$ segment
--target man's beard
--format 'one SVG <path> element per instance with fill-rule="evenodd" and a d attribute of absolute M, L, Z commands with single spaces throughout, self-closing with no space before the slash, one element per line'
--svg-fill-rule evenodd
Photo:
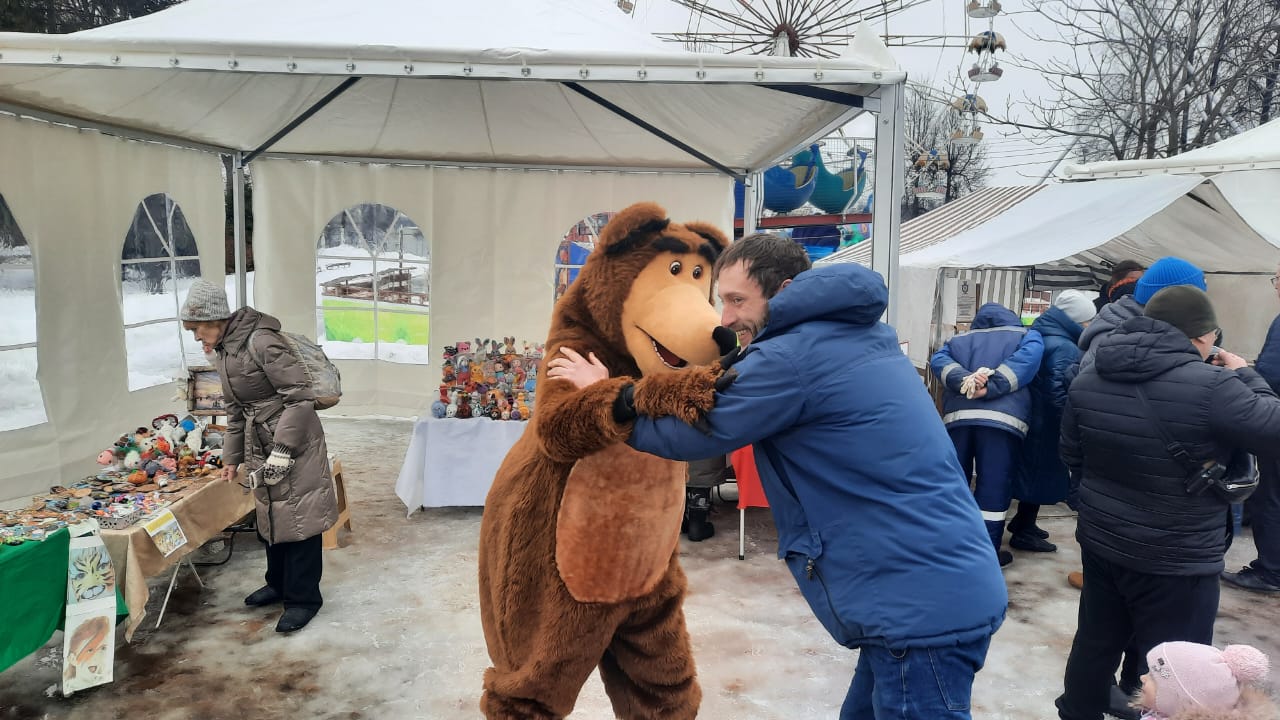
<path fill-rule="evenodd" d="M 764 315 L 759 323 L 745 321 L 741 321 L 730 326 L 730 329 L 734 330 L 737 335 L 740 345 L 745 346 L 754 340 L 759 334 L 762 329 L 767 326 L 769 317 L 767 306 Z M 745 332 L 747 336 L 742 335 Z"/>

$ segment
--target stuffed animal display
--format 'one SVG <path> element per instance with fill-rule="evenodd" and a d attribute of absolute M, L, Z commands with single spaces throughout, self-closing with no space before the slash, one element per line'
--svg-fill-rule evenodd
<path fill-rule="evenodd" d="M 686 581 L 678 561 L 678 540 L 684 494 L 684 464 L 630 450 L 611 410 L 621 388 L 634 377 L 636 405 L 649 415 L 676 415 L 690 421 L 710 407 L 717 368 L 701 368 L 734 347 L 736 340 L 710 304 L 712 266 L 728 242 L 722 232 L 704 223 L 673 224 L 657 204 L 641 203 L 623 210 L 604 227 L 597 245 L 574 283 L 555 305 L 545 356 L 554 359 L 562 346 L 598 357 L 612 377 L 580 390 L 564 379 L 541 380 L 531 423 L 506 457 L 488 495 L 480 529 L 479 572 L 482 622 L 492 666 L 486 671 L 481 708 L 488 718 L 562 718 L 572 710 L 583 683 L 597 666 L 616 715 L 622 719 L 695 717 L 701 697 L 682 609 Z M 517 394 L 509 412 L 524 412 L 529 398 Z M 514 349 L 514 338 L 505 338 L 504 349 Z"/>

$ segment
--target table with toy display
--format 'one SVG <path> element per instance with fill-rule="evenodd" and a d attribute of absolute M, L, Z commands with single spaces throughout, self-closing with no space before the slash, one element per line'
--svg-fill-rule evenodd
<path fill-rule="evenodd" d="M 145 617 L 147 601 L 150 595 L 147 578 L 164 573 L 196 549 L 253 510 L 254 504 L 252 495 L 237 483 L 213 479 L 198 482 L 182 492 L 178 500 L 166 508 L 173 513 L 187 540 L 186 544 L 164 557 L 141 523 L 119 530 L 102 529 L 101 536 L 111 558 L 119 584 L 123 586 L 123 594 L 130 612 L 125 627 L 125 639 L 131 641 L 134 633 Z"/>
<path fill-rule="evenodd" d="M 483 506 L 493 480 L 508 451 L 519 439 L 529 423 L 523 421 L 496 421 L 485 418 L 460 419 L 425 417 L 417 421 L 396 485 L 396 494 L 405 504 L 409 515 L 422 507 Z"/>

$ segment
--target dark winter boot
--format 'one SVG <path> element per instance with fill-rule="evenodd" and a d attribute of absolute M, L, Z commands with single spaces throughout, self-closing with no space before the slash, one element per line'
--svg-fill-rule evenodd
<path fill-rule="evenodd" d="M 685 518 L 682 529 L 691 541 L 698 542 L 714 537 L 715 529 L 709 519 L 711 504 L 711 488 L 686 488 Z"/>

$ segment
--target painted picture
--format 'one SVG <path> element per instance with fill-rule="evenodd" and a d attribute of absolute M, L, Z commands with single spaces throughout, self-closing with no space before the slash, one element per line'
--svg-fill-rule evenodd
<path fill-rule="evenodd" d="M 113 597 L 106 615 L 91 613 L 67 615 L 64 636 L 63 695 L 69 695 L 74 692 L 110 682 L 113 676 L 114 644 L 114 633 L 112 622 L 114 611 Z"/>
<path fill-rule="evenodd" d="M 116 585 L 116 580 L 111 559 L 100 539 L 95 536 L 80 538 L 72 538 L 69 554 L 67 600 L 68 605 L 114 596 Z"/>
<path fill-rule="evenodd" d="M 187 539 L 178 522 L 170 510 L 165 510 L 155 518 L 145 523 L 144 527 L 146 531 L 152 538 L 158 550 L 166 557 L 187 543 Z"/>
<path fill-rule="evenodd" d="M 225 404 L 222 392 L 222 385 L 219 374 L 215 368 L 207 366 L 189 367 L 188 390 L 188 410 L 194 414 L 211 415 L 225 414 Z"/>

